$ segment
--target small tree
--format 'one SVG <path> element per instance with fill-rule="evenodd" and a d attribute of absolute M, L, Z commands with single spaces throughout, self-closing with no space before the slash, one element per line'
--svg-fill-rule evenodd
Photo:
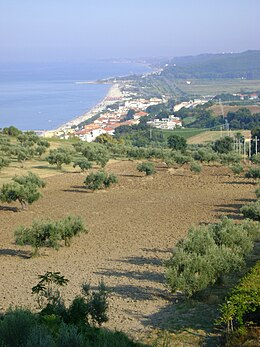
<path fill-rule="evenodd" d="M 0 193 L 0 200 L 3 202 L 11 203 L 12 202 L 18 200 L 21 205 L 22 209 L 24 209 L 27 205 L 28 204 L 26 203 L 31 204 L 39 199 L 40 195 L 38 191 L 36 186 L 31 184 L 29 185 L 24 186 L 19 184 L 15 182 L 16 183 L 7 183 L 3 185 L 1 190 Z"/>
<path fill-rule="evenodd" d="M 23 176 L 14 176 L 12 179 L 13 181 L 25 186 L 31 184 L 36 186 L 40 188 L 44 188 L 46 186 L 46 182 L 41 179 L 40 178 L 39 176 L 31 172 L 28 172 L 28 174 Z"/>
<path fill-rule="evenodd" d="M 31 245 L 34 250 L 33 255 L 38 255 L 40 247 L 51 247 L 57 249 L 60 247 L 59 241 L 64 240 L 65 242 L 65 246 L 69 246 L 71 242 L 72 237 L 77 235 L 82 232 L 87 232 L 83 222 L 80 217 L 69 216 L 59 221 L 55 222 L 49 220 L 45 221 L 40 221 L 34 220 L 31 227 L 26 227 L 20 226 L 15 232 L 16 243 L 20 245 Z"/>
<path fill-rule="evenodd" d="M 150 162 L 144 162 L 137 165 L 137 170 L 141 172 L 145 172 L 146 175 L 151 175 L 155 173 L 156 172 L 154 163 Z"/>
<path fill-rule="evenodd" d="M 64 148 L 59 148 L 51 150 L 50 151 L 50 152 L 47 158 L 46 158 L 50 165 L 57 165 L 57 169 L 61 169 L 62 165 L 65 164 L 70 164 L 72 160 L 71 153 L 70 151 Z"/>
<path fill-rule="evenodd" d="M 167 140 L 168 144 L 169 147 L 175 150 L 179 150 L 184 151 L 187 147 L 187 143 L 185 138 L 181 136 L 177 135 L 170 135 Z"/>
<path fill-rule="evenodd" d="M 93 172 L 88 175 L 84 181 L 84 185 L 85 184 L 87 189 L 89 189 L 93 191 L 98 189 L 107 188 L 112 184 L 117 183 L 117 179 L 115 175 L 113 174 L 109 174 L 102 170 L 101 170 L 96 173 L 93 173 Z"/>
<path fill-rule="evenodd" d="M 61 240 L 65 240 L 65 246 L 70 246 L 72 237 L 73 237 L 77 235 L 82 232 L 87 232 L 87 230 L 81 218 L 76 216 L 67 216 L 67 217 L 60 221 L 56 223 L 57 227 L 57 231 L 60 236 Z"/>
<path fill-rule="evenodd" d="M 80 159 L 75 160 L 73 165 L 74 169 L 76 166 L 79 166 L 82 172 L 85 172 L 83 171 L 88 170 L 92 168 L 92 163 L 87 160 L 88 159 L 82 158 L 78 158 Z"/>
<path fill-rule="evenodd" d="M 58 242 L 61 237 L 60 233 L 58 231 L 56 226 L 54 222 L 48 221 L 33 221 L 32 227 L 25 227 L 21 226 L 15 230 L 15 237 L 17 245 L 30 245 L 34 248 L 33 257 L 39 255 L 39 249 L 42 247 L 52 247 L 56 249 L 60 248 Z"/>
<path fill-rule="evenodd" d="M 23 210 L 27 204 L 31 204 L 39 199 L 41 195 L 37 188 L 44 187 L 46 183 L 40 179 L 39 176 L 32 173 L 30 173 L 26 176 L 17 176 L 13 177 L 13 183 L 7 183 L 3 185 L 0 191 L 0 201 L 10 203 L 17 200 L 19 201 Z"/>
<path fill-rule="evenodd" d="M 221 153 L 227 153 L 231 151 L 232 151 L 233 147 L 233 139 L 230 137 L 226 136 L 218 140 L 216 140 L 213 146 L 213 150 L 216 152 Z"/>

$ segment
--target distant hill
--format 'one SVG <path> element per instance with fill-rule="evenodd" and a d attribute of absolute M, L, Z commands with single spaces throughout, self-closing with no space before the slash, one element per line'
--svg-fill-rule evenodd
<path fill-rule="evenodd" d="M 168 78 L 190 79 L 195 78 L 204 78 L 208 79 L 223 78 L 231 78 L 254 79 L 260 79 L 260 50 L 251 50 L 241 53 L 208 54 L 203 54 L 196 56 L 177 57 L 170 61 L 168 65 L 164 69 L 162 75 Z"/>

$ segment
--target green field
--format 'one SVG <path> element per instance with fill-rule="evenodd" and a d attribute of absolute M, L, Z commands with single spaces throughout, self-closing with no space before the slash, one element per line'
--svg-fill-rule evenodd
<path fill-rule="evenodd" d="M 191 84 L 187 84 L 185 80 L 181 79 L 175 81 L 176 86 L 184 92 L 192 96 L 201 96 L 214 95 L 224 93 L 250 92 L 259 91 L 260 89 L 260 80 L 252 80 L 230 79 L 218 79 L 214 80 L 206 79 L 191 79 Z"/>
<path fill-rule="evenodd" d="M 169 136 L 174 134 L 175 135 L 181 136 L 185 138 L 185 139 L 189 139 L 190 138 L 206 131 L 208 130 L 199 128 L 201 129 L 193 128 L 194 129 L 189 128 L 191 129 L 184 129 L 166 130 L 162 130 L 156 129 L 155 131 L 158 133 L 163 133 L 164 138 L 167 139 L 168 137 Z"/>

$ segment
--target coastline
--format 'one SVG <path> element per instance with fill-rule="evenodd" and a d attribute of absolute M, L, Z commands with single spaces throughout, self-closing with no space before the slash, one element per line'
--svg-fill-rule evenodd
<path fill-rule="evenodd" d="M 77 126 L 82 122 L 86 121 L 94 116 L 98 113 L 102 112 L 106 107 L 114 103 L 118 98 L 118 100 L 122 97 L 122 93 L 119 86 L 119 85 L 118 81 L 117 83 L 105 83 L 111 85 L 107 93 L 103 99 L 97 104 L 89 110 L 82 114 L 83 115 L 78 116 L 67 122 L 55 129 L 49 130 L 44 131 L 41 135 L 47 138 L 49 137 L 53 137 L 57 132 L 62 132 L 71 128 Z M 101 84 L 97 82 L 92 81 L 94 82 L 76 82 L 79 83 L 86 83 L 91 84 L 89 83 Z"/>

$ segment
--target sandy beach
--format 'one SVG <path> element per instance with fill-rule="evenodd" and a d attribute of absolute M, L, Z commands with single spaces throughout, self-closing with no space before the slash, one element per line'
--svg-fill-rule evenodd
<path fill-rule="evenodd" d="M 96 115 L 98 113 L 102 111 L 108 106 L 112 104 L 118 99 L 122 98 L 122 93 L 120 89 L 120 87 L 118 83 L 114 83 L 116 84 L 111 84 L 111 86 L 108 91 L 108 92 L 101 102 L 85 113 L 62 125 L 56 129 L 45 131 L 43 134 L 44 137 L 50 137 L 54 136 L 56 132 L 61 132 L 72 127 L 72 126 L 76 126 L 80 124 L 80 123 L 89 119 Z"/>

